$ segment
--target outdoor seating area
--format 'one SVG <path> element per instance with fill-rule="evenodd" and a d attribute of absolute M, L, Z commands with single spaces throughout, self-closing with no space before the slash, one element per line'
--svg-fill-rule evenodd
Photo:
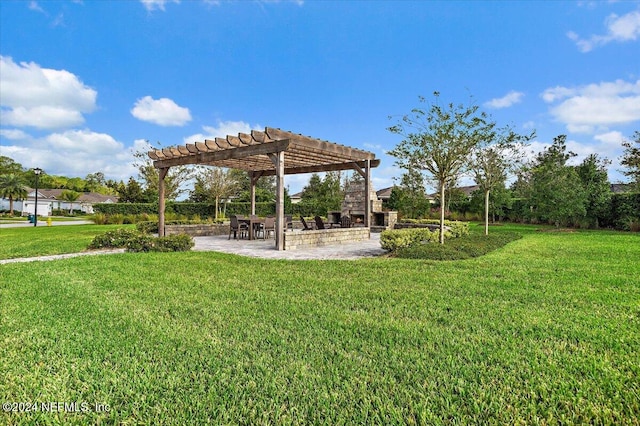
<path fill-rule="evenodd" d="M 260 217 L 256 215 L 251 215 L 246 217 L 242 215 L 230 215 L 229 234 L 228 238 L 230 241 L 232 234 L 235 240 L 246 238 L 249 240 L 259 239 L 257 238 L 266 239 L 275 235 L 276 230 L 275 223 L 275 217 L 271 216 L 265 217 Z"/>
<path fill-rule="evenodd" d="M 320 216 L 316 215 L 312 222 L 301 215 L 295 225 L 291 215 L 285 215 L 284 233 L 283 238 L 285 250 L 292 250 L 302 247 L 313 247 L 362 241 L 370 238 L 370 229 L 365 227 L 353 227 L 349 216 L 342 216 L 339 223 L 333 223 L 326 221 Z M 248 241 L 272 239 L 276 233 L 276 218 L 272 216 L 262 217 L 255 215 L 230 215 L 227 240 L 244 240 Z"/>

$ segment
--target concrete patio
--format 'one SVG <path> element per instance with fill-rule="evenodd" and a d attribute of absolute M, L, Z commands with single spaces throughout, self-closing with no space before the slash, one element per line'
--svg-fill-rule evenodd
<path fill-rule="evenodd" d="M 278 251 L 275 247 L 274 239 L 260 240 L 232 239 L 228 241 L 228 235 L 220 236 L 214 236 L 194 237 L 195 245 L 193 251 L 212 251 L 228 253 L 251 257 L 274 259 L 306 260 L 311 259 L 328 259 L 353 260 L 363 258 L 380 256 L 385 253 L 380 244 L 380 233 L 372 233 L 370 240 L 300 249 Z"/>

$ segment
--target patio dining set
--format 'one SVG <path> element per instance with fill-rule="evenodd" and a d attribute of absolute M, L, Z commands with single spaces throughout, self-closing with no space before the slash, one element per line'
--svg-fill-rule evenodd
<path fill-rule="evenodd" d="M 275 217 L 271 216 L 264 217 L 260 217 L 256 215 L 245 216 L 241 215 L 230 215 L 229 240 L 232 234 L 235 240 L 245 238 L 252 240 L 259 238 L 266 239 L 275 234 Z M 303 216 L 299 216 L 303 231 L 314 230 L 319 230 L 335 228 L 350 228 L 352 225 L 350 216 L 342 216 L 339 222 L 333 223 L 327 223 L 319 216 L 315 216 L 313 222 L 309 223 L 305 220 Z M 285 230 L 289 229 L 293 230 L 293 222 L 292 215 L 285 215 Z"/>

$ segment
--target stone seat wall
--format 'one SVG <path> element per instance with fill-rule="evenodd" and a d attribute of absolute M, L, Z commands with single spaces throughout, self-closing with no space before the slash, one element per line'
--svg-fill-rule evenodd
<path fill-rule="evenodd" d="M 293 250 L 302 248 L 323 246 L 367 240 L 370 239 L 370 229 L 365 227 L 356 227 L 352 228 L 334 228 L 330 229 L 302 231 L 300 230 L 288 231 L 284 233 L 284 250 Z"/>

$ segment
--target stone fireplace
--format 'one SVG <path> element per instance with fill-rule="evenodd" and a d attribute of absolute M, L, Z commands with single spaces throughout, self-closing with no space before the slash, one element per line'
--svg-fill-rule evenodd
<path fill-rule="evenodd" d="M 341 212 L 333 211 L 328 212 L 328 218 L 331 223 L 339 223 L 340 216 L 347 216 L 351 218 L 352 226 L 364 226 L 365 210 L 365 186 L 364 182 L 351 182 L 345 192 L 345 197 L 341 206 Z M 372 185 L 370 185 L 371 216 L 369 222 L 372 232 L 380 231 L 384 229 L 392 229 L 397 219 L 397 212 L 383 211 L 382 206 L 382 200 L 379 200 L 375 191 Z"/>

